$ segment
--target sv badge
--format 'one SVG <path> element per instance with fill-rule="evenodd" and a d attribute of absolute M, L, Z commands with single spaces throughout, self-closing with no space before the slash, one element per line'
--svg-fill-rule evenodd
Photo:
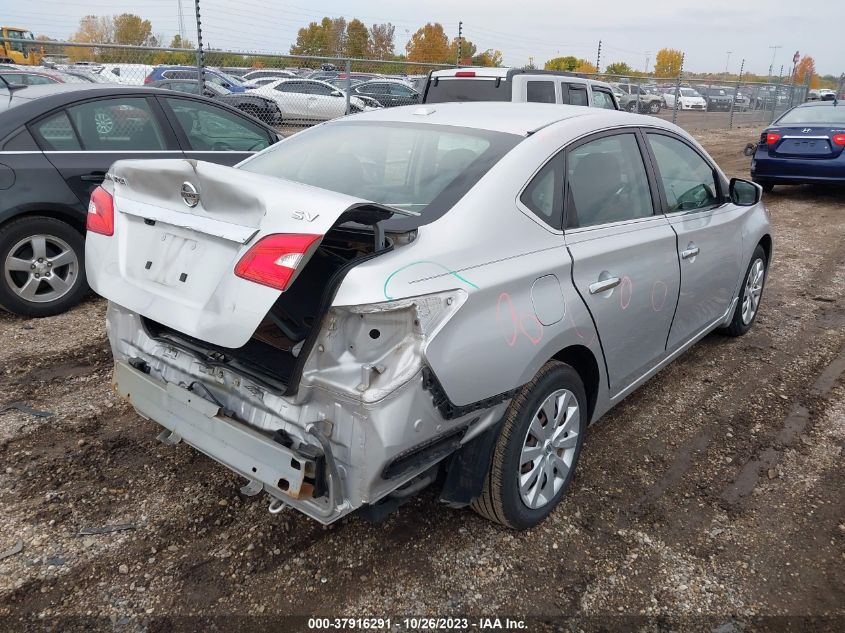
<path fill-rule="evenodd" d="M 317 213 L 313 213 L 309 211 L 304 211 L 294 210 L 291 215 L 292 219 L 299 220 L 303 220 L 309 222 L 313 221 L 320 215 Z"/>

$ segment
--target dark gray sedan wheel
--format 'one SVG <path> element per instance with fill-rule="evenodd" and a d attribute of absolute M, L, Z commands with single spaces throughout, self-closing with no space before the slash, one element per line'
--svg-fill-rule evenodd
<path fill-rule="evenodd" d="M 9 222 L 0 229 L 0 264 L 2 271 L 0 278 L 0 305 L 12 312 L 21 316 L 40 317 L 54 315 L 66 310 L 80 301 L 87 289 L 84 267 L 84 239 L 78 231 L 64 222 L 49 217 L 26 217 Z"/>
<path fill-rule="evenodd" d="M 551 361 L 540 369 L 536 376 L 517 393 L 507 411 L 481 495 L 472 504 L 473 509 L 490 520 L 515 529 L 524 529 L 536 525 L 548 516 L 563 496 L 570 483 L 579 456 L 588 422 L 587 401 L 582 381 L 572 366 L 556 361 Z"/>

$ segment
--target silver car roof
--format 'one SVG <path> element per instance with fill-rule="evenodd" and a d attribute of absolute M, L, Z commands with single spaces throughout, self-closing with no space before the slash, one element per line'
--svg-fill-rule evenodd
<path fill-rule="evenodd" d="M 362 121 L 404 122 L 408 123 L 442 125 L 494 131 L 526 136 L 540 129 L 559 122 L 574 119 L 581 121 L 589 118 L 595 129 L 625 125 L 643 125 L 681 131 L 675 126 L 658 118 L 619 111 L 581 106 L 552 104 L 501 102 L 452 102 L 444 103 L 415 105 L 378 109 L 335 120 L 326 124 Z"/>

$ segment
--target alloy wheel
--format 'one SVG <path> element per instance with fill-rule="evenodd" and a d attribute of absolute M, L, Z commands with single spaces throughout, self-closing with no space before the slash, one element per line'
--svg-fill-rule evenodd
<path fill-rule="evenodd" d="M 757 311 L 761 297 L 765 274 L 765 266 L 762 259 L 756 259 L 751 266 L 745 283 L 742 301 L 742 320 L 744 325 L 748 325 L 753 319 Z"/>
<path fill-rule="evenodd" d="M 76 252 L 62 239 L 48 235 L 32 235 L 21 240 L 11 248 L 6 257 L 3 265 L 5 280 L 9 289 L 25 301 L 36 303 L 47 303 L 61 298 L 71 291 L 77 278 L 80 264 Z"/>
<path fill-rule="evenodd" d="M 522 500 L 529 508 L 536 509 L 547 505 L 554 499 L 566 480 L 573 463 L 578 441 L 578 435 L 581 431 L 579 406 L 576 396 L 568 389 L 559 389 L 548 396 L 533 416 L 524 440 L 519 462 L 518 488 Z"/>

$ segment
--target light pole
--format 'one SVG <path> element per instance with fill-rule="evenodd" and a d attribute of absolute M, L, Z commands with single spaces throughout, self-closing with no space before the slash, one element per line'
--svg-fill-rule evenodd
<path fill-rule="evenodd" d="M 768 76 L 771 78 L 773 72 L 773 68 L 777 51 L 779 49 L 783 47 L 782 45 L 776 45 L 768 47 L 773 50 L 772 59 L 770 64 Z"/>
<path fill-rule="evenodd" d="M 727 79 L 728 74 L 729 62 L 732 51 L 727 51 L 727 57 L 725 69 L 725 78 Z"/>
<path fill-rule="evenodd" d="M 646 58 L 644 71 L 647 75 L 649 71 L 649 65 L 651 52 L 649 51 L 645 51 Z"/>

